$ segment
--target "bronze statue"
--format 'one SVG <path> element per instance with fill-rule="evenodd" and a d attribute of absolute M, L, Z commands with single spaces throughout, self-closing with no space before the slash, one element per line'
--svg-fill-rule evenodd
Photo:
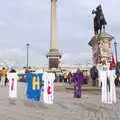
<path fill-rule="evenodd" d="M 105 31 L 105 26 L 107 23 L 104 17 L 104 16 L 101 5 L 100 5 L 98 6 L 97 6 L 96 10 L 94 10 L 93 9 L 92 14 L 95 14 L 94 21 L 94 31 L 95 35 L 101 33 L 103 28 Z"/>

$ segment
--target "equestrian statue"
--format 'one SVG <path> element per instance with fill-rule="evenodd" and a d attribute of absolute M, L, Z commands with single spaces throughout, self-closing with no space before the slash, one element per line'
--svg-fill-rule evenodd
<path fill-rule="evenodd" d="M 96 35 L 102 32 L 102 30 L 105 30 L 105 25 L 107 25 L 107 23 L 104 16 L 102 9 L 102 6 L 100 5 L 98 6 L 97 7 L 95 11 L 93 8 L 92 13 L 93 14 L 95 14 L 94 21 L 94 31 L 95 35 Z"/>

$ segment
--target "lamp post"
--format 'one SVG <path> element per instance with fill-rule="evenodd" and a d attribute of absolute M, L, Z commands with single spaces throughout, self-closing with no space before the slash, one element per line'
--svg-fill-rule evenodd
<path fill-rule="evenodd" d="M 27 54 L 27 61 L 26 66 L 28 70 L 29 64 L 29 48 L 30 44 L 28 43 L 26 44 Z"/>

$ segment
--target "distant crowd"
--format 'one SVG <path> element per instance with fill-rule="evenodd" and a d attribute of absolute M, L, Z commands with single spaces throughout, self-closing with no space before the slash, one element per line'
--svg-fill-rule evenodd
<path fill-rule="evenodd" d="M 75 73 L 69 72 L 62 72 L 60 73 L 55 73 L 55 82 L 60 82 L 61 83 L 62 82 L 66 84 L 72 84 L 74 82 L 73 79 L 73 74 Z M 82 72 L 84 77 L 83 84 L 88 84 L 89 78 L 89 71 L 87 70 L 81 70 L 81 72 Z"/>
<path fill-rule="evenodd" d="M 99 71 L 97 67 L 97 66 L 94 65 L 90 70 L 81 70 L 79 71 L 83 73 L 84 81 L 83 79 L 83 84 L 93 83 L 92 84 L 92 86 L 101 86 L 99 82 Z M 75 73 L 66 71 L 64 72 L 56 72 L 55 75 L 55 81 L 53 82 L 57 82 L 64 83 L 70 85 L 74 83 L 73 78 L 73 74 Z M 9 69 L 9 70 L 4 67 L 0 70 L 0 82 L 1 86 L 6 86 L 8 82 L 7 76 L 7 72 L 16 72 L 13 68 Z M 115 84 L 116 86 L 120 86 L 120 78 L 118 75 L 115 80 Z M 25 81 L 23 80 L 24 78 L 24 74 L 23 76 L 19 75 L 18 74 L 20 80 Z M 29 73 L 27 72 L 25 71 L 25 73 Z"/>

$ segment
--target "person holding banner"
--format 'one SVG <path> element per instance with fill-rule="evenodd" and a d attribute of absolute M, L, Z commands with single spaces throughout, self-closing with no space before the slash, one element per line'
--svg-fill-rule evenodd
<path fill-rule="evenodd" d="M 9 93 L 10 103 L 14 104 L 16 103 L 14 103 L 16 98 L 17 98 L 17 85 L 18 75 L 17 74 L 15 69 L 14 71 L 13 67 L 7 74 L 7 76 L 9 83 Z"/>
<path fill-rule="evenodd" d="M 51 104 L 53 104 L 54 92 L 54 83 L 53 83 L 55 79 L 55 74 L 53 73 L 44 73 L 44 78 L 43 76 L 44 84 L 44 88 L 43 99 L 44 103 Z"/>

